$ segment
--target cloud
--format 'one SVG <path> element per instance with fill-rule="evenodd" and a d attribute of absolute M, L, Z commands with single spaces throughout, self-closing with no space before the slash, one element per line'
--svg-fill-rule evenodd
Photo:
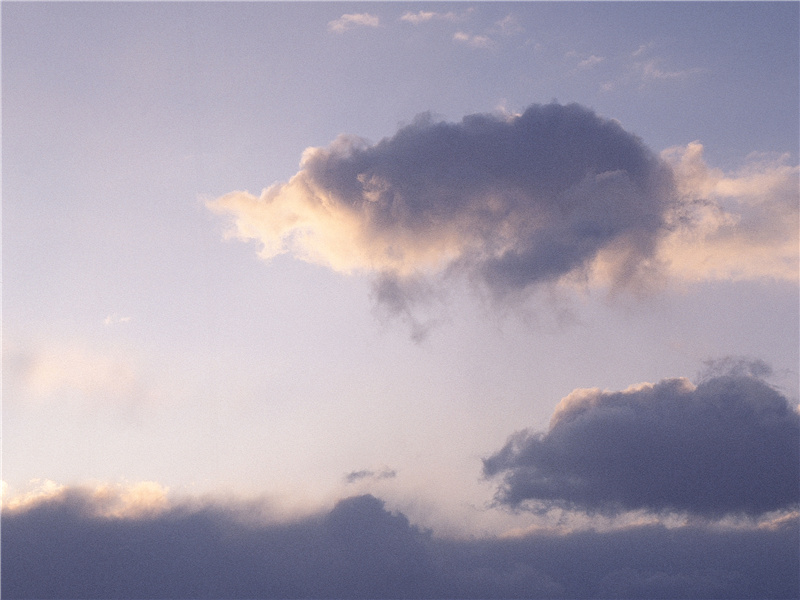
<path fill-rule="evenodd" d="M 402 20 L 416 25 L 423 22 L 429 21 L 437 17 L 439 17 L 439 13 L 434 12 L 430 11 L 426 11 L 420 10 L 420 11 L 413 13 L 409 11 L 403 14 L 400 18 Z"/>
<path fill-rule="evenodd" d="M 345 475 L 345 481 L 348 483 L 353 483 L 364 479 L 377 480 L 388 479 L 395 478 L 397 474 L 395 470 L 386 468 L 380 471 L 376 471 L 365 469 L 366 470 L 354 471 Z"/>
<path fill-rule="evenodd" d="M 76 490 L 50 480 L 35 479 L 30 481 L 31 489 L 21 494 L 11 494 L 4 481 L 2 509 L 7 512 L 22 512 L 34 509 L 40 505 L 52 502 L 58 503 L 75 494 L 85 497 L 85 505 L 90 515 L 97 518 L 134 519 L 157 515 L 167 510 L 169 503 L 167 495 L 169 489 L 153 481 L 100 483 L 92 487 L 87 487 Z"/>
<path fill-rule="evenodd" d="M 792 597 L 798 589 L 798 515 L 766 526 L 722 530 L 700 525 L 671 528 L 649 525 L 604 532 L 539 533 L 507 538 L 442 539 L 412 525 L 403 514 L 388 511 L 381 500 L 369 495 L 343 499 L 330 510 L 288 522 L 260 521 L 242 517 L 250 512 L 248 506 L 212 503 L 176 504 L 158 511 L 121 517 L 99 510 L 105 502 L 90 491 L 67 487 L 58 495 L 2 514 L 3 596 L 11 598 L 106 598 L 110 597 L 235 598 L 503 598 L 722 597 L 755 598 Z"/>
<path fill-rule="evenodd" d="M 697 67 L 683 70 L 665 70 L 659 67 L 660 61 L 656 59 L 652 59 L 644 62 L 635 63 L 635 67 L 639 72 L 643 80 L 660 80 L 681 79 L 696 74 L 705 72 L 705 70 Z"/>
<path fill-rule="evenodd" d="M 493 29 L 507 36 L 523 33 L 524 29 L 519 23 L 515 16 L 509 14 L 502 19 L 496 22 Z"/>
<path fill-rule="evenodd" d="M 618 58 L 623 69 L 623 74 L 613 80 L 606 81 L 600 86 L 603 91 L 608 92 L 633 86 L 641 90 L 654 84 L 681 81 L 697 75 L 708 73 L 708 69 L 700 67 L 692 67 L 679 69 L 663 66 L 667 60 L 661 57 L 650 57 L 646 56 L 658 45 L 653 42 L 641 45 L 628 55 Z"/>
<path fill-rule="evenodd" d="M 684 147 L 669 148 L 661 154 L 673 169 L 681 202 L 670 216 L 671 232 L 660 244 L 659 257 L 675 278 L 691 281 L 716 280 L 741 280 L 761 278 L 796 281 L 800 272 L 798 251 L 800 224 L 800 166 L 790 166 L 786 155 L 752 154 L 742 168 L 730 173 L 708 166 L 703 158 L 704 145 L 695 141 Z"/>
<path fill-rule="evenodd" d="M 581 60 L 578 64 L 578 68 L 585 69 L 593 67 L 605 60 L 604 57 L 597 56 L 593 54 L 585 59 Z"/>
<path fill-rule="evenodd" d="M 494 41 L 486 35 L 469 34 L 462 31 L 459 31 L 453 34 L 453 40 L 457 42 L 462 43 L 475 48 L 490 48 L 494 46 Z"/>
<path fill-rule="evenodd" d="M 128 323 L 131 321 L 131 317 L 127 316 L 121 317 L 116 314 L 112 314 L 107 316 L 104 320 L 104 325 L 109 326 L 117 324 Z"/>
<path fill-rule="evenodd" d="M 428 11 L 420 10 L 415 13 L 410 11 L 405 12 L 400 18 L 400 20 L 416 25 L 434 20 L 438 20 L 455 21 L 463 18 L 470 13 L 473 9 L 468 9 L 460 16 L 453 12 L 441 13 L 433 11 Z"/>
<path fill-rule="evenodd" d="M 5 356 L 6 376 L 11 384 L 20 386 L 19 391 L 35 399 L 42 400 L 65 394 L 77 399 L 96 399 L 131 398 L 140 388 L 139 377 L 131 360 L 117 352 L 94 349 L 79 343 L 62 344 L 54 343 L 31 349 L 9 348 Z"/>
<path fill-rule="evenodd" d="M 42 338 L 21 343 L 13 340 L 4 340 L 3 355 L 3 379 L 4 399 L 7 408 L 21 411 L 49 409 L 64 411 L 75 411 L 84 416 L 132 419 L 138 422 L 146 413 L 167 401 L 172 402 L 190 391 L 182 382 L 168 381 L 159 375 L 163 372 L 163 364 L 155 365 L 139 352 L 124 344 L 106 343 L 84 339 Z"/>
<path fill-rule="evenodd" d="M 342 33 L 350 29 L 357 27 L 380 27 L 379 17 L 366 13 L 359 13 L 357 14 L 344 14 L 339 18 L 328 23 L 328 30 L 338 33 Z"/>
<path fill-rule="evenodd" d="M 484 460 L 484 474 L 489 477 L 503 476 L 496 500 L 507 506 L 533 509 L 550 506 L 614 513 L 633 510 L 686 513 L 712 518 L 733 514 L 756 516 L 772 511 L 791 509 L 800 503 L 800 464 L 797 453 L 800 442 L 800 415 L 787 404 L 787 399 L 762 380 L 738 369 L 728 374 L 708 377 L 696 386 L 683 378 L 663 380 L 655 384 L 641 384 L 620 392 L 578 388 L 559 402 L 546 432 L 521 431 L 511 437 L 501 450 Z"/>
<path fill-rule="evenodd" d="M 490 290 L 498 298 L 541 284 L 584 273 L 602 250 L 612 250 L 605 259 L 613 278 L 624 279 L 650 258 L 665 227 L 665 213 L 671 205 L 673 190 L 670 169 L 635 136 L 625 131 L 619 124 L 578 105 L 533 105 L 520 115 L 471 114 L 458 123 L 437 122 L 423 114 L 392 136 L 372 145 L 354 136 L 341 136 L 327 148 L 308 148 L 303 155 L 300 171 L 286 183 L 275 184 L 257 196 L 239 190 L 208 203 L 211 210 L 232 216 L 233 226 L 228 234 L 243 240 L 257 240 L 264 260 L 284 253 L 346 273 L 357 271 L 373 274 L 378 282 L 397 284 L 389 297 L 403 307 L 402 290 L 439 288 L 450 277 L 462 276 Z"/>
<path fill-rule="evenodd" d="M 33 488 L 21 494 L 13 494 L 4 480 L 2 483 L 2 510 L 17 510 L 26 508 L 40 503 L 43 501 L 58 497 L 64 492 L 65 486 L 50 480 L 33 479 L 29 482 Z"/>
<path fill-rule="evenodd" d="M 232 192 L 208 203 L 209 208 L 232 219 L 226 235 L 256 242 L 265 261 L 282 253 L 344 273 L 365 273 L 373 279 L 373 295 L 382 309 L 409 322 L 416 339 L 422 339 L 436 322 L 419 316 L 419 311 L 440 302 L 458 280 L 498 301 L 526 299 L 534 290 L 561 287 L 653 292 L 665 285 L 767 278 L 798 281 L 799 167 L 788 164 L 788 157 L 754 153 L 736 172 L 726 173 L 706 165 L 699 141 L 657 155 L 615 121 L 606 119 L 579 105 L 533 105 L 521 114 L 473 114 L 456 123 L 438 122 L 426 113 L 375 145 L 355 136 L 341 135 L 328 147 L 307 148 L 298 171 L 289 181 L 272 185 L 257 196 L 245 191 Z"/>

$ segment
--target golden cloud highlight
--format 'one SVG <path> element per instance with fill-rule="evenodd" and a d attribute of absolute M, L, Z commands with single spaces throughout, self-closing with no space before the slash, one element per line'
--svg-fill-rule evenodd
<path fill-rule="evenodd" d="M 658 257 L 673 278 L 694 282 L 713 280 L 743 280 L 765 278 L 789 281 L 798 281 L 798 258 L 800 253 L 799 226 L 800 186 L 798 181 L 800 167 L 786 164 L 788 156 L 751 155 L 747 164 L 732 174 L 708 166 L 703 157 L 703 146 L 697 141 L 686 146 L 667 149 L 661 154 L 674 170 L 680 203 L 670 216 L 671 232 L 661 241 Z"/>

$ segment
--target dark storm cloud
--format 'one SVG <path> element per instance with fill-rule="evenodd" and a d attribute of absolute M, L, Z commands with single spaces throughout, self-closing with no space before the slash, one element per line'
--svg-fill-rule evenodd
<path fill-rule="evenodd" d="M 658 512 L 674 512 L 716 517 L 728 514 L 760 515 L 769 511 L 795 508 L 800 500 L 800 416 L 780 393 L 750 373 L 764 371 L 764 363 L 752 363 L 749 368 L 739 363 L 731 374 L 711 376 L 695 387 L 686 379 L 671 379 L 618 392 L 578 389 L 560 402 L 546 432 L 521 431 L 510 438 L 504 448 L 484 461 L 484 474 L 503 478 L 496 500 L 512 507 L 560 506 L 594 511 L 611 512 L 640 509 Z"/>
<path fill-rule="evenodd" d="M 411 525 L 403 515 L 388 512 L 381 501 L 369 495 L 345 499 L 329 512 L 287 524 L 261 524 L 240 517 L 235 507 L 173 508 L 147 518 L 102 518 L 91 495 L 71 490 L 23 509 L 4 511 L 2 518 L 3 598 L 561 598 L 783 598 L 796 597 L 798 590 L 798 526 L 796 517 L 761 527 L 726 530 L 697 526 L 669 529 L 659 526 L 642 526 L 604 533 L 532 534 L 511 539 L 443 540 Z"/>
<path fill-rule="evenodd" d="M 585 270 L 604 251 L 607 270 L 618 281 L 633 277 L 653 254 L 658 237 L 665 232 L 665 214 L 674 200 L 671 170 L 634 135 L 580 105 L 534 105 L 518 116 L 473 114 L 456 123 L 438 122 L 423 114 L 392 136 L 374 145 L 344 135 L 327 148 L 310 148 L 304 154 L 300 170 L 288 183 L 273 185 L 259 197 L 236 191 L 209 204 L 212 209 L 234 216 L 236 236 L 261 241 L 264 259 L 288 251 L 305 260 L 321 263 L 341 271 L 363 270 L 376 276 L 378 300 L 389 302 L 402 313 L 415 300 L 420 281 L 436 283 L 455 273 L 465 274 L 500 296 Z"/>

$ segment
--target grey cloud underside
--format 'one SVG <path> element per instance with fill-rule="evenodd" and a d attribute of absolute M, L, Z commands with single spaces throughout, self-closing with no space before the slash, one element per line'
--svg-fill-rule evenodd
<path fill-rule="evenodd" d="M 590 402 L 576 402 L 555 415 L 548 432 L 519 432 L 497 453 L 484 460 L 484 474 L 490 477 L 503 476 L 496 500 L 511 507 L 559 506 L 609 512 L 642 509 L 658 512 L 684 512 L 710 517 L 732 514 L 760 515 L 769 511 L 795 508 L 800 500 L 800 416 L 778 392 L 758 378 L 746 375 L 728 375 L 709 378 L 694 388 L 684 380 L 665 380 L 650 388 L 625 392 L 592 392 Z"/>
<path fill-rule="evenodd" d="M 625 131 L 618 123 L 601 118 L 581 105 L 533 105 L 518 117 L 504 118 L 487 114 L 468 115 L 459 123 L 435 122 L 426 114 L 374 146 L 352 143 L 315 154 L 304 162 L 302 174 L 330 196 L 325 200 L 354 207 L 371 236 L 402 232 L 411 240 L 434 238 L 442 232 L 456 232 L 462 243 L 460 253 L 447 264 L 449 270 L 465 270 L 487 284 L 495 293 L 518 289 L 543 281 L 553 280 L 585 265 L 601 250 L 616 242 L 625 249 L 632 267 L 651 254 L 656 239 L 664 227 L 663 215 L 673 197 L 670 170 L 635 136 Z M 402 256 L 404 248 L 392 249 Z"/>
<path fill-rule="evenodd" d="M 725 531 L 697 526 L 668 529 L 658 526 L 641 526 L 607 533 L 533 534 L 514 539 L 442 540 L 411 525 L 402 514 L 391 514 L 372 495 L 343 499 L 331 512 L 284 525 L 258 525 L 237 520 L 235 509 L 209 506 L 203 509 L 175 508 L 156 517 L 118 520 L 92 517 L 92 496 L 72 491 L 57 499 L 42 502 L 30 509 L 2 514 L 3 598 L 465 598 L 795 598 L 799 587 L 798 526 L 796 518 L 770 528 Z"/>

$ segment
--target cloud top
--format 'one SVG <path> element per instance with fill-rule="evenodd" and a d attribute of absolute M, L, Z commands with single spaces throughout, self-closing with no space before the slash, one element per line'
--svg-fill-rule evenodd
<path fill-rule="evenodd" d="M 602 250 L 613 250 L 617 276 L 637 269 L 653 252 L 671 201 L 672 182 L 669 170 L 637 137 L 580 105 L 533 105 L 520 115 L 471 114 L 458 123 L 439 122 L 423 114 L 393 135 L 373 145 L 353 136 L 341 136 L 327 148 L 307 148 L 299 172 L 287 182 L 274 185 L 257 197 L 246 192 L 233 192 L 210 203 L 210 208 L 233 217 L 233 236 L 259 241 L 265 260 L 287 251 L 306 261 L 323 264 L 342 272 L 362 271 L 404 282 L 422 278 L 431 281 L 460 272 L 499 295 L 584 270 Z"/>
<path fill-rule="evenodd" d="M 772 511 L 790 509 L 800 503 L 800 462 L 796 451 L 800 445 L 800 415 L 787 404 L 787 399 L 759 378 L 739 372 L 707 378 L 696 386 L 684 378 L 668 379 L 655 384 L 642 384 L 617 393 L 588 388 L 576 390 L 559 402 L 546 432 L 523 431 L 513 435 L 501 450 L 484 460 L 484 474 L 490 477 L 503 476 L 496 500 L 511 507 L 559 506 L 594 511 L 616 512 L 642 509 L 655 512 L 679 512 L 714 518 L 730 514 L 759 515 Z"/>

